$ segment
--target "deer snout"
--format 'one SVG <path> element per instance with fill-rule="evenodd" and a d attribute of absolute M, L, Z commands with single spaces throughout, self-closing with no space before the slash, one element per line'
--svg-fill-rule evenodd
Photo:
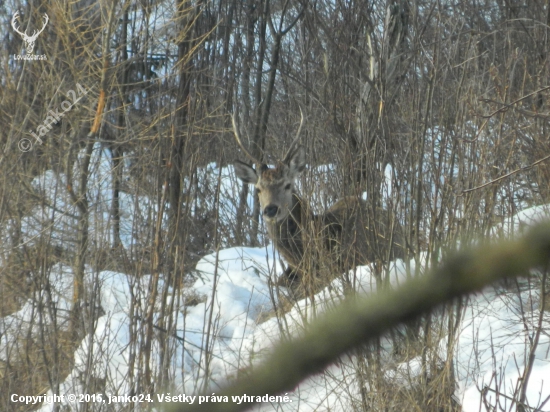
<path fill-rule="evenodd" d="M 271 218 L 273 218 L 278 214 L 279 208 L 278 206 L 272 204 L 265 207 L 263 213 L 266 217 Z"/>

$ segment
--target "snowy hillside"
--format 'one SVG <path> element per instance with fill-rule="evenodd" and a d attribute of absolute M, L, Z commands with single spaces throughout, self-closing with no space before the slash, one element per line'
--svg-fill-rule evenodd
<path fill-rule="evenodd" d="M 300 331 L 308 304 L 306 300 L 298 302 L 282 320 L 272 317 L 259 324 L 273 308 L 266 277 L 274 263 L 272 257 L 262 248 L 231 248 L 203 258 L 196 267 L 202 275 L 189 290 L 176 292 L 172 298 L 185 300 L 190 296 L 200 297 L 200 302 L 188 307 L 185 313 L 177 313 L 177 335 L 181 338 L 171 363 L 182 367 L 181 379 L 172 393 L 196 394 L 204 377 L 199 366 L 203 360 L 208 317 L 214 318 L 211 340 L 212 361 L 209 388 L 214 390 L 261 358 L 281 336 L 281 324 L 288 325 L 291 331 Z M 512 396 L 528 360 L 529 349 L 538 321 L 538 293 L 527 289 L 518 294 L 491 290 L 472 298 L 463 309 L 460 332 L 454 349 L 458 383 L 455 395 L 467 412 L 484 410 L 484 402 L 494 403 L 499 392 L 498 403 L 505 410 L 515 410 L 505 396 Z M 129 357 L 127 331 L 130 293 L 140 294 L 150 280 L 146 277 L 131 285 L 126 275 L 110 272 L 101 272 L 97 280 L 101 288 L 101 304 L 106 314 L 99 319 L 92 339 L 85 339 L 76 353 L 74 370 L 60 388 L 60 393 L 81 393 L 80 375 L 93 349 L 97 373 L 108 380 L 107 394 L 124 394 L 129 390 L 124 379 Z M 305 411 L 322 410 L 345 411 L 358 399 L 359 393 L 352 358 L 347 358 L 324 374 L 307 380 L 289 395 L 292 402 L 276 405 L 268 403 L 258 405 L 255 410 L 267 411 L 272 410 Z M 546 401 L 550 395 L 550 335 L 542 333 L 536 350 L 526 403 L 542 410 L 550 410 L 550 405 Z M 396 382 L 420 373 L 418 358 L 396 366 L 387 375 Z M 70 296 L 70 273 L 57 269 L 58 279 L 55 286 L 60 296 Z M 369 287 L 373 284 L 368 267 L 363 267 L 360 272 L 361 284 Z M 28 321 L 28 314 L 25 308 L 3 324 Z M 330 301 L 330 295 L 336 292 L 326 289 L 317 295 L 317 302 Z M 541 212 L 539 208 L 517 216 L 530 219 Z M 403 265 L 398 263 L 395 274 L 404 274 Z M 53 410 L 52 405 L 44 404 L 42 411 Z"/>

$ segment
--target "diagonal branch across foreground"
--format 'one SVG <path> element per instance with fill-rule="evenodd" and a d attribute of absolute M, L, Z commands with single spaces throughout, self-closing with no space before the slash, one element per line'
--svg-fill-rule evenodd
<path fill-rule="evenodd" d="M 409 281 L 396 290 L 382 292 L 372 296 L 350 298 L 331 312 L 314 321 L 303 336 L 278 344 L 264 363 L 256 367 L 254 372 L 221 391 L 216 391 L 216 396 L 229 396 L 229 403 L 205 403 L 197 406 L 197 399 L 193 405 L 183 404 L 165 409 L 173 412 L 216 411 L 233 412 L 242 411 L 252 406 L 250 402 L 238 404 L 231 401 L 231 396 L 255 396 L 274 395 L 290 391 L 306 378 L 320 372 L 344 354 L 372 339 L 380 336 L 393 327 L 416 318 L 453 299 L 478 291 L 502 278 L 526 275 L 531 268 L 548 263 L 550 255 L 550 224 L 545 223 L 533 228 L 524 237 L 491 245 L 482 245 L 475 248 L 457 253 L 426 275 Z"/>

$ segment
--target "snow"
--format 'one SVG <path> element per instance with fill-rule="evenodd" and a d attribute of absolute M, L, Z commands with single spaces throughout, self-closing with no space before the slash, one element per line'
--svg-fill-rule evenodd
<path fill-rule="evenodd" d="M 175 337 L 171 338 L 172 358 L 169 363 L 175 378 L 173 393 L 197 394 L 206 379 L 208 387 L 214 391 L 263 358 L 283 335 L 300 333 L 309 319 L 320 314 L 342 296 L 342 290 L 338 280 L 317 294 L 315 311 L 311 310 L 311 300 L 298 301 L 279 321 L 273 313 L 278 301 L 268 281 L 283 270 L 269 245 L 263 248 L 233 247 L 206 255 L 197 263 L 194 284 L 178 290 L 169 289 L 168 302 L 176 302 L 173 315 Z M 465 412 L 485 411 L 484 402 L 494 406 L 498 402 L 503 410 L 516 411 L 507 396 L 513 397 L 529 359 L 529 351 L 539 323 L 538 292 L 533 288 L 523 288 L 519 294 L 494 288 L 472 297 L 464 305 L 460 329 L 453 346 L 458 384 L 455 394 Z M 131 343 L 131 327 L 145 327 L 142 319 L 136 319 L 136 307 L 147 308 L 151 276 L 134 277 L 111 271 L 95 271 L 87 267 L 86 284 L 98 286 L 101 315 L 90 334 L 83 339 L 75 354 L 73 370 L 60 386 L 59 394 L 83 393 L 83 374 L 92 372 L 95 377 L 106 378 L 106 394 L 121 395 L 131 391 L 128 371 L 135 344 Z M 344 357 L 323 374 L 309 378 L 289 395 L 294 402 L 275 404 L 265 403 L 255 406 L 256 411 L 313 411 L 318 410 L 347 411 L 360 397 L 354 355 Z M 548 315 L 545 315 L 526 394 L 526 404 L 550 411 L 550 401 L 541 406 L 550 395 L 550 337 L 548 333 Z M 0 319 L 0 360 L 8 361 L 9 347 L 19 335 L 39 326 L 33 320 L 33 305 L 29 300 L 18 312 Z M 55 322 L 64 328 L 72 294 L 72 271 L 58 263 L 50 273 L 51 293 L 41 292 L 44 299 L 54 299 L 59 315 Z M 541 206 L 522 211 L 495 229 L 495 236 L 521 233 L 523 228 L 548 216 L 548 206 Z M 422 372 L 422 361 L 417 357 L 389 367 L 384 376 L 395 384 L 405 387 Z M 45 192 L 52 194 L 52 204 L 59 210 L 69 210 L 67 196 L 58 193 L 62 177 L 49 173 L 36 179 L 35 184 Z M 140 208 L 145 209 L 146 198 L 133 199 L 123 194 L 125 209 L 122 223 L 124 246 L 129 247 L 135 238 L 132 234 L 130 216 Z M 51 209 L 38 209 L 28 221 L 25 233 L 30 240 L 35 233 L 36 221 L 47 218 L 63 222 L 63 228 L 73 225 L 69 213 L 56 216 Z M 399 260 L 390 264 L 390 284 L 396 288 L 407 279 L 407 266 L 413 274 L 417 263 L 425 268 L 425 254 L 418 263 Z M 356 268 L 352 275 L 356 290 L 366 294 L 376 292 L 376 282 L 368 266 Z M 98 167 L 94 172 L 101 183 L 94 191 L 98 205 L 105 203 L 109 171 Z M 222 193 L 231 194 L 232 174 L 226 167 L 222 171 Z M 97 206 L 91 226 L 92 235 L 107 210 Z M 161 369 L 154 342 L 150 363 L 153 371 Z M 445 360 L 448 337 L 442 337 L 437 355 Z M 209 376 L 204 375 L 206 344 L 210 354 Z M 53 411 L 55 405 L 44 403 L 40 411 Z M 156 305 L 155 322 L 160 320 L 160 305 Z M 235 213 L 236 205 L 229 205 L 227 214 Z M 215 176 L 216 165 L 206 167 Z M 42 322 L 53 323 L 48 314 Z"/>
<path fill-rule="evenodd" d="M 189 371 L 180 383 L 181 393 L 192 393 L 195 379 L 202 377 L 193 366 L 201 362 L 200 354 L 210 310 L 216 322 L 216 338 L 212 347 L 211 386 L 219 387 L 240 369 L 260 360 L 281 337 L 276 317 L 258 324 L 259 317 L 273 309 L 267 278 L 275 264 L 263 248 L 235 247 L 206 256 L 196 265 L 201 275 L 187 292 L 204 298 L 199 304 L 187 308 L 185 316 L 179 314 L 177 330 L 184 331 L 188 351 L 173 364 L 185 366 Z M 537 295 L 526 289 L 519 295 L 489 291 L 472 298 L 464 310 L 461 331 L 457 339 L 455 357 L 459 384 L 456 394 L 461 400 L 464 411 L 478 411 L 482 403 L 482 391 L 485 386 L 511 397 L 526 364 L 529 345 L 529 336 L 533 336 L 538 318 Z M 99 273 L 102 306 L 106 313 L 99 319 L 92 339 L 84 339 L 76 353 L 74 370 L 61 386 L 60 393 L 75 393 L 82 389 L 77 378 L 86 370 L 88 354 L 93 343 L 94 360 L 94 371 L 108 378 L 112 383 L 107 392 L 116 394 L 125 393 L 130 390 L 125 384 L 129 355 L 128 313 L 132 286 L 124 274 L 104 271 Z M 299 401 L 299 411 L 328 410 L 346 410 L 358 395 L 359 389 L 354 376 L 353 359 L 349 357 L 334 365 L 323 374 L 306 380 L 291 395 L 292 403 L 273 405 L 266 403 L 257 406 L 255 410 L 262 411 L 274 410 L 293 411 Z M 550 336 L 541 334 L 527 392 L 528 405 L 537 405 L 550 394 L 548 379 L 550 375 Z M 406 386 L 412 376 L 419 375 L 422 369 L 420 359 L 414 358 L 408 362 L 397 365 L 394 373 L 387 373 L 387 378 Z M 297 303 L 285 316 L 292 333 L 298 333 L 303 326 L 305 309 L 312 304 L 304 300 Z M 356 273 L 358 288 L 371 293 L 376 288 L 368 267 L 360 267 Z M 330 302 L 338 286 L 335 281 L 332 290 L 328 288 L 318 294 L 318 316 L 323 310 L 323 302 Z M 404 262 L 395 262 L 391 284 L 397 285 L 405 279 Z M 514 410 L 507 399 L 501 396 L 498 402 L 507 410 Z M 146 277 L 132 287 L 145 289 L 150 279 Z M 24 308 L 12 318 L 29 320 Z M 527 320 L 522 313 L 520 303 L 526 306 L 530 301 L 532 306 L 527 309 Z M 495 402 L 494 392 L 487 391 L 487 401 Z M 53 410 L 52 405 L 44 404 L 42 411 Z M 60 281 L 58 286 L 66 290 L 67 285 Z M 500 375 L 494 376 L 495 369 Z"/>
<path fill-rule="evenodd" d="M 538 307 L 539 295 L 531 290 L 524 290 L 519 295 L 510 293 L 500 294 L 489 292 L 472 298 L 464 312 L 463 328 L 458 341 L 457 357 L 458 375 L 464 401 L 463 408 L 467 411 L 477 411 L 482 400 L 482 391 L 486 388 L 488 402 L 494 405 L 497 392 L 506 396 L 499 396 L 499 404 L 506 410 L 511 410 L 512 404 L 509 398 L 512 398 L 524 371 L 528 360 L 530 345 L 535 334 L 539 315 Z M 550 336 L 543 331 L 535 351 L 535 357 L 527 391 L 527 404 L 533 407 L 540 405 L 542 389 L 542 400 L 550 394 L 549 378 L 550 374 Z M 522 305 L 531 306 L 522 311 Z M 548 324 L 548 315 L 543 326 Z M 550 410 L 548 404 L 544 410 Z"/>

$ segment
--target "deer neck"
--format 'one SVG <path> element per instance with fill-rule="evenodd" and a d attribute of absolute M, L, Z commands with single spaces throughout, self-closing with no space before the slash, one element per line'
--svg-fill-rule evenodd
<path fill-rule="evenodd" d="M 306 209 L 303 204 L 303 201 L 297 193 L 293 193 L 292 203 L 289 209 L 290 213 L 284 220 L 274 223 L 268 224 L 268 231 L 272 240 L 279 251 L 291 265 L 298 265 L 302 258 L 303 254 L 302 230 L 306 217 L 303 213 Z"/>
<path fill-rule="evenodd" d="M 295 191 L 292 195 L 292 203 L 289 208 L 289 213 L 286 218 L 278 222 L 271 223 L 268 227 L 268 231 L 274 240 L 280 240 L 284 242 L 288 239 L 299 237 L 302 229 L 302 226 L 305 221 L 303 201 Z"/>
<path fill-rule="evenodd" d="M 292 200 L 292 204 L 289 208 L 289 213 L 286 219 L 278 223 L 279 226 L 286 226 L 282 230 L 288 231 L 294 236 L 299 233 L 305 220 L 303 213 L 305 209 L 301 197 L 295 192 L 293 192 Z"/>

